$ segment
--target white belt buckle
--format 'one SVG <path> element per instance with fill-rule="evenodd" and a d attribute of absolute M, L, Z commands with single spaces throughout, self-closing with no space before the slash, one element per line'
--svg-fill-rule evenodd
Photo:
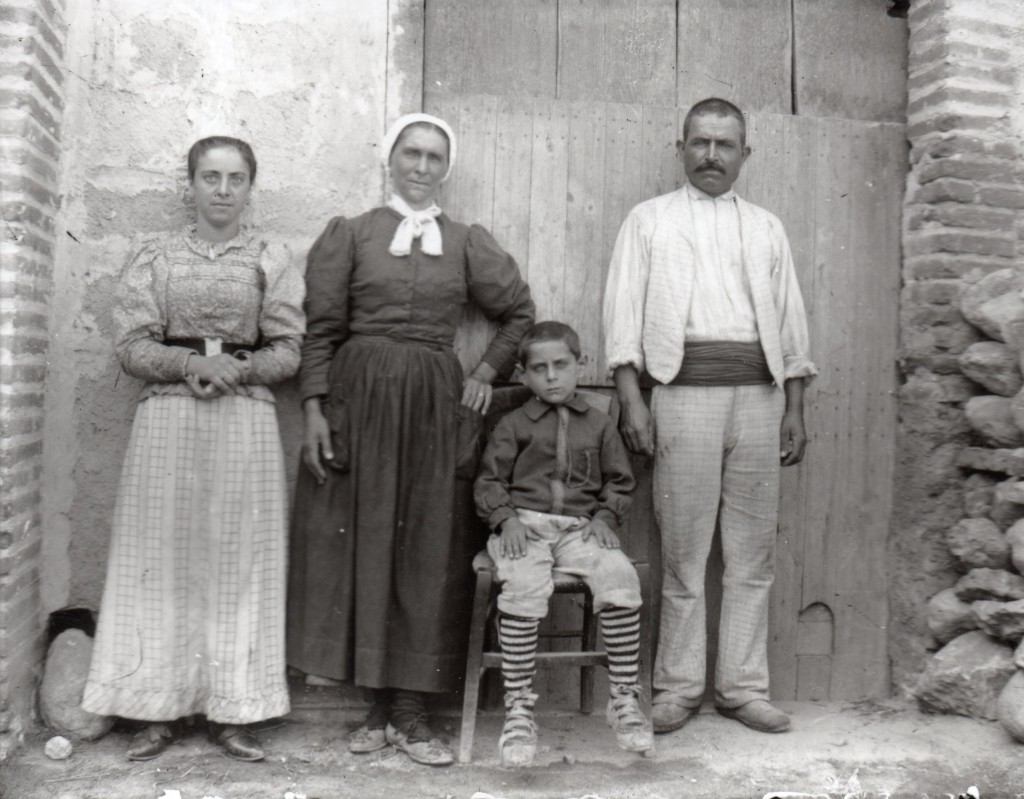
<path fill-rule="evenodd" d="M 222 354 L 222 339 L 218 337 L 204 337 L 205 347 L 205 354 L 207 357 Z"/>

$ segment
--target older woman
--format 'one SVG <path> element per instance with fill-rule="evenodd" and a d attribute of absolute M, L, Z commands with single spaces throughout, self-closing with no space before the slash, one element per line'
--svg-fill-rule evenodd
<path fill-rule="evenodd" d="M 481 226 L 459 224 L 444 215 L 434 201 L 455 160 L 456 139 L 446 122 L 422 113 L 398 119 L 386 135 L 381 153 L 390 172 L 392 194 L 388 203 L 352 219 L 334 218 L 310 250 L 307 273 L 308 334 L 303 347 L 300 374 L 306 428 L 296 501 L 289 593 L 289 663 L 307 673 L 347 680 L 374 689 L 374 704 L 364 724 L 348 740 L 351 752 L 370 752 L 392 743 L 418 762 L 440 766 L 453 761 L 451 749 L 435 737 L 426 722 L 424 694 L 457 689 L 464 667 L 472 556 L 481 543 L 472 527 L 461 522 L 459 502 L 470 508 L 468 495 L 457 501 L 456 470 L 459 432 L 490 404 L 490 382 L 513 366 L 516 342 L 533 321 L 535 307 L 514 261 Z M 457 320 L 468 299 L 501 325 L 478 365 L 465 377 L 452 349 Z"/>
<path fill-rule="evenodd" d="M 227 755 L 240 760 L 262 760 L 264 751 L 245 725 L 289 712 L 284 653 L 284 584 L 287 536 L 285 471 L 271 385 L 296 372 L 303 326 L 303 280 L 285 248 L 269 243 L 240 222 L 256 175 L 256 160 L 247 142 L 219 135 L 197 141 L 188 153 L 188 178 L 197 213 L 195 225 L 152 238 L 137 249 L 121 276 L 114 313 L 117 354 L 125 372 L 145 381 L 134 420 L 116 503 L 109 561 L 92 664 L 83 700 L 85 710 L 148 722 L 129 744 L 128 758 L 143 761 L 159 755 L 174 737 L 170 721 L 201 713 L 211 722 L 211 734 Z"/>

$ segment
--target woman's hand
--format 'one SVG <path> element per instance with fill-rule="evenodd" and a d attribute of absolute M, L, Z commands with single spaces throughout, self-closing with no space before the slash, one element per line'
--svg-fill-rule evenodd
<path fill-rule="evenodd" d="M 311 397 L 303 403 L 305 424 L 302 451 L 303 461 L 313 474 L 319 486 L 324 484 L 326 477 L 326 472 L 320 456 L 329 461 L 334 460 L 334 454 L 332 449 L 329 425 L 321 409 L 319 397 Z"/>
<path fill-rule="evenodd" d="M 193 374 L 189 374 L 185 376 L 185 382 L 194 396 L 199 399 L 204 400 L 210 400 L 222 396 L 222 392 L 210 383 L 202 384 L 200 378 Z"/>
<path fill-rule="evenodd" d="M 493 388 L 491 384 L 497 375 L 496 370 L 487 363 L 481 362 L 465 380 L 461 404 L 485 415 L 489 409 L 492 400 Z"/>
<path fill-rule="evenodd" d="M 197 397 L 209 399 L 231 391 L 245 380 L 251 368 L 251 363 L 246 359 L 239 359 L 225 353 L 209 356 L 202 356 L 192 353 L 186 363 L 186 381 Z M 203 382 L 210 385 L 202 386 Z"/>

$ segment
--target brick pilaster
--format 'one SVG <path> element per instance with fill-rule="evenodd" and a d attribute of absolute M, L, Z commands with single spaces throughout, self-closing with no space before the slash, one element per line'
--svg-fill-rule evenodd
<path fill-rule="evenodd" d="M 63 51 L 64 41 L 63 0 L 5 0 L 0 10 L 0 170 L 3 174 L 0 203 L 3 224 L 0 248 L 0 474 L 2 481 L 0 500 L 0 761 L 31 722 L 34 690 L 43 654 L 43 621 L 40 617 L 39 581 L 42 540 L 40 509 L 44 385 L 48 344 L 48 317 L 53 267 L 54 217 L 58 207 L 60 134 L 64 92 Z"/>
<path fill-rule="evenodd" d="M 1016 0 L 913 0 L 910 6 L 907 133 L 911 150 L 904 219 L 904 286 L 901 302 L 901 364 L 905 381 L 901 388 L 896 496 L 891 541 L 891 623 L 893 672 L 897 687 L 905 688 L 917 677 L 931 639 L 925 624 L 924 602 L 954 579 L 944 538 L 951 521 L 962 514 L 961 476 L 954 455 L 970 436 L 961 404 L 978 390 L 959 373 L 958 355 L 981 336 L 959 313 L 958 300 L 964 288 L 990 272 L 1021 264 L 1024 197 L 1021 138 L 1010 112 L 1024 101 L 1018 69 L 1024 55 L 1024 7 Z"/>
<path fill-rule="evenodd" d="M 1009 110 L 1019 103 L 1015 57 L 1021 57 L 1021 7 L 1015 0 L 915 0 L 910 11 L 911 40 L 908 69 L 908 136 L 911 146 L 911 172 L 907 195 L 907 223 L 905 233 L 905 275 L 908 282 L 948 279 L 978 280 L 985 273 L 1012 265 L 1020 247 L 1015 221 L 1024 205 L 1024 173 L 1021 168 L 1021 144 L 1010 124 Z"/>

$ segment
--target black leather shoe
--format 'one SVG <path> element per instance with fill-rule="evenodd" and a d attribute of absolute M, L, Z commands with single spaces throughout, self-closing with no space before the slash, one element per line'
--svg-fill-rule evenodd
<path fill-rule="evenodd" d="M 773 733 L 787 731 L 790 727 L 790 719 L 786 714 L 773 706 L 767 700 L 753 700 L 735 708 L 717 707 L 717 711 L 725 717 L 737 720 L 754 730 Z"/>
<path fill-rule="evenodd" d="M 253 762 L 263 760 L 266 754 L 253 733 L 244 726 L 227 725 L 220 728 L 212 738 L 219 745 L 227 756 L 240 761 Z"/>
<path fill-rule="evenodd" d="M 675 702 L 667 701 L 658 702 L 656 698 L 652 708 L 652 720 L 654 734 L 665 734 L 680 729 L 699 713 L 699 707 L 686 707 Z"/>
<path fill-rule="evenodd" d="M 172 731 L 167 724 L 159 723 L 154 723 L 148 725 L 132 737 L 127 750 L 127 759 L 134 761 L 144 761 L 154 759 L 168 747 L 174 738 Z"/>

